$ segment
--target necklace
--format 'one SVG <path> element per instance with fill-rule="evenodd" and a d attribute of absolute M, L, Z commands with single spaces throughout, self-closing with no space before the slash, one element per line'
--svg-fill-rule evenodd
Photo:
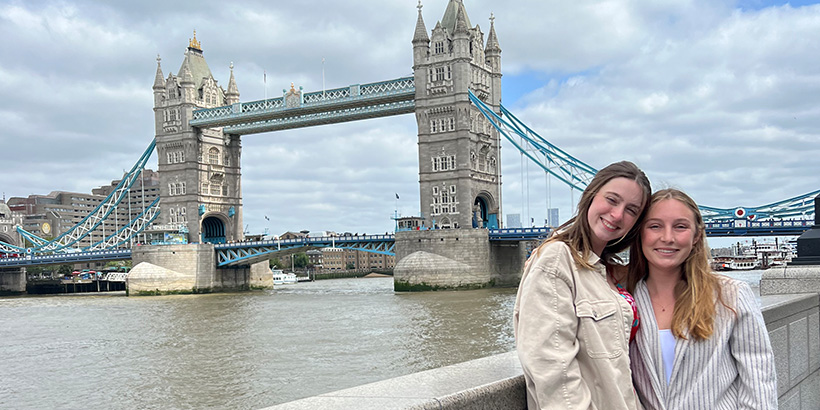
<path fill-rule="evenodd" d="M 668 305 L 663 305 L 658 302 L 653 302 L 656 304 L 661 308 L 662 312 L 665 312 Z M 674 307 L 674 301 L 671 306 Z"/>

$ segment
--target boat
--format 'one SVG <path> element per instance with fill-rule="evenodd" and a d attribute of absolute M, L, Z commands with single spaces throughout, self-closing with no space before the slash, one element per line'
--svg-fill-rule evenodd
<path fill-rule="evenodd" d="M 295 274 L 291 273 L 285 273 L 284 271 L 277 269 L 272 270 L 273 276 L 273 284 L 275 285 L 292 284 L 297 283 L 297 278 Z"/>
<path fill-rule="evenodd" d="M 720 256 L 715 258 L 711 265 L 712 269 L 716 271 L 735 270 L 750 270 L 758 268 L 760 265 L 755 255 L 737 255 L 735 256 Z"/>

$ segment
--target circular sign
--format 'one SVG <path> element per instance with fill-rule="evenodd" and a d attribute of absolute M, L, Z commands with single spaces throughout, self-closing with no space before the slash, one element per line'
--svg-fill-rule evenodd
<path fill-rule="evenodd" d="M 42 225 L 41 229 L 44 234 L 50 234 L 51 232 L 51 227 L 49 223 L 48 222 L 44 222 Z"/>
<path fill-rule="evenodd" d="M 745 209 L 741 208 L 737 208 L 734 212 L 735 217 L 738 218 L 742 218 L 746 216 L 746 212 Z"/>

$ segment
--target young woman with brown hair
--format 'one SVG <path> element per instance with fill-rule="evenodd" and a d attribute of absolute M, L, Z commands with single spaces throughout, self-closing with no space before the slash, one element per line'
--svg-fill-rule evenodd
<path fill-rule="evenodd" d="M 651 193 L 650 183 L 643 172 L 631 162 L 624 161 L 610 165 L 598 172 L 582 194 L 576 215 L 533 252 L 525 265 L 514 308 L 514 329 L 517 350 L 525 377 L 529 409 L 640 409 L 639 400 L 633 388 L 629 365 L 628 346 L 630 335 L 637 324 L 631 297 L 607 272 L 606 266 L 617 259 L 615 254 L 627 248 L 636 237 L 636 227 L 642 216 Z"/>

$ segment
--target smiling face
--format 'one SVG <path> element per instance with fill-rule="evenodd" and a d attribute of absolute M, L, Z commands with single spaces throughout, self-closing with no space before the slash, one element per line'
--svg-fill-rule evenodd
<path fill-rule="evenodd" d="M 636 181 L 620 177 L 611 180 L 602 186 L 593 198 L 587 213 L 587 219 L 591 232 L 590 238 L 594 252 L 600 256 L 603 250 L 610 241 L 623 237 L 633 226 L 641 213 L 643 205 L 643 191 Z"/>
<path fill-rule="evenodd" d="M 664 272 L 680 274 L 684 262 L 689 256 L 697 240 L 697 226 L 694 213 L 687 205 L 675 199 L 664 199 L 650 205 L 646 218 L 641 229 L 641 239 L 642 251 L 647 261 L 650 275 L 654 272 Z"/>

